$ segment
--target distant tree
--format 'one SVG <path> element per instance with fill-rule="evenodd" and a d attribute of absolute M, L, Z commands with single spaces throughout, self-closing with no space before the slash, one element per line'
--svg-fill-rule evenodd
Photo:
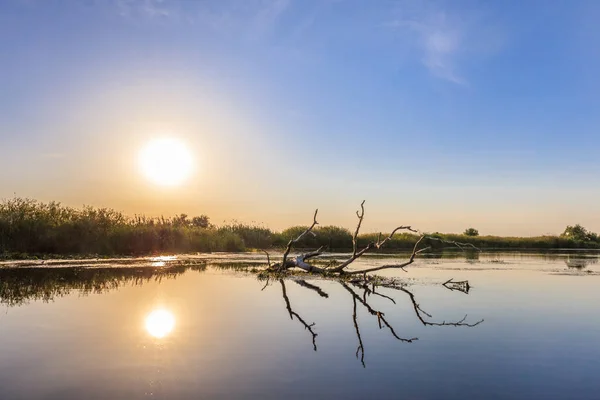
<path fill-rule="evenodd" d="M 599 236 L 595 233 L 589 231 L 585 228 L 579 224 L 577 224 L 573 226 L 567 226 L 564 231 L 561 235 L 561 237 L 565 237 L 577 241 L 597 241 Z"/>
<path fill-rule="evenodd" d="M 477 229 L 473 228 L 469 228 L 465 230 L 463 234 L 467 236 L 479 236 L 479 233 Z"/>
<path fill-rule="evenodd" d="M 210 225 L 209 217 L 205 215 L 200 215 L 202 216 L 197 216 L 192 218 L 191 224 L 195 227 L 206 228 L 210 227 L 211 223 Z"/>

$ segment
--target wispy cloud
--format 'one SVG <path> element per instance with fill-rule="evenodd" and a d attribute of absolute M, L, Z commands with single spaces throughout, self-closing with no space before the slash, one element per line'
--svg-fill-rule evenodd
<path fill-rule="evenodd" d="M 438 3 L 434 4 L 426 2 L 413 3 L 401 2 L 396 11 L 396 18 L 385 25 L 399 31 L 411 40 L 411 45 L 419 55 L 420 60 L 433 76 L 459 84 L 467 84 L 467 79 L 462 75 L 461 66 L 467 62 L 469 56 L 476 56 L 485 41 L 494 40 L 493 46 L 497 47 L 498 41 L 490 37 L 490 30 L 483 26 L 481 15 L 467 11 L 455 12 L 444 8 Z"/>
<path fill-rule="evenodd" d="M 171 4 L 166 0 L 116 0 L 117 13 L 123 17 L 133 17 L 156 18 L 165 18 L 172 17 L 175 11 Z"/>

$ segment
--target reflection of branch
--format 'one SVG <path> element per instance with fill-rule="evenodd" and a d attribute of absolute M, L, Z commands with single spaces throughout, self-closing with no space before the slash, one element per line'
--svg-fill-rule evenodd
<path fill-rule="evenodd" d="M 359 344 L 356 351 L 356 357 L 358 360 L 359 353 L 359 351 L 361 355 L 360 359 L 363 366 L 363 368 L 365 368 L 364 355 L 364 348 L 359 328 L 357 318 L 357 306 L 356 299 L 357 298 L 353 297 L 353 320 Z"/>
<path fill-rule="evenodd" d="M 319 287 L 315 285 L 309 283 L 304 280 L 294 280 L 292 281 L 301 286 L 314 291 L 318 293 L 321 297 L 327 298 L 330 296 L 325 292 Z"/>
<path fill-rule="evenodd" d="M 379 329 L 388 328 L 394 338 L 402 342 L 411 343 L 419 339 L 415 337 L 411 338 L 400 337 L 386 318 L 383 312 L 375 309 L 368 303 L 368 296 L 375 294 L 396 304 L 395 298 L 376 292 L 377 287 L 397 290 L 406 293 L 409 297 L 416 315 L 420 322 L 425 326 L 460 326 L 473 327 L 482 323 L 483 319 L 475 323 L 465 323 L 467 316 L 456 322 L 434 322 L 429 320 L 434 317 L 422 309 L 416 300 L 414 294 L 397 281 L 387 279 L 366 277 L 362 279 L 355 279 L 347 281 L 335 279 L 351 295 L 353 304 L 352 313 L 352 318 L 358 343 L 355 354 L 356 358 L 360 360 L 361 364 L 365 367 L 365 351 L 358 320 L 357 304 L 360 303 L 372 316 L 376 316 Z M 286 308 L 292 320 L 296 319 L 312 334 L 313 348 L 317 352 L 316 338 L 317 334 L 313 331 L 315 323 L 309 324 L 293 310 L 288 296 L 284 279 L 278 279 L 282 288 L 282 295 L 286 304 Z M 298 285 L 315 292 L 326 299 L 330 296 L 319 287 L 303 280 L 294 280 Z M 458 283 L 464 284 L 468 281 Z"/>
<path fill-rule="evenodd" d="M 420 306 L 416 301 L 414 294 L 408 290 L 404 287 L 393 284 L 383 285 L 385 287 L 405 292 L 409 297 L 413 305 L 414 310 L 418 318 L 423 325 L 428 326 L 460 326 L 473 327 L 478 325 L 484 321 L 483 319 L 477 322 L 472 324 L 464 322 L 468 316 L 466 315 L 460 320 L 456 322 L 448 322 L 444 321 L 440 322 L 432 322 L 426 321 L 421 314 L 425 314 L 427 317 L 432 318 L 432 315 L 423 310 Z"/>
<path fill-rule="evenodd" d="M 468 294 L 470 289 L 470 286 L 468 281 L 455 281 L 454 282 L 452 278 L 447 281 L 443 283 L 443 286 L 452 291 L 458 291 L 463 293 Z"/>
<path fill-rule="evenodd" d="M 284 300 L 286 304 L 286 307 L 292 320 L 293 320 L 295 316 L 297 320 L 311 333 L 314 351 L 317 351 L 316 338 L 317 334 L 313 330 L 314 323 L 310 324 L 306 323 L 297 313 L 292 310 L 291 305 L 289 299 L 287 295 L 286 287 L 283 279 L 279 279 L 282 287 L 282 293 Z"/>
<path fill-rule="evenodd" d="M 352 290 L 347 284 L 342 281 L 338 282 L 352 295 L 354 299 L 359 301 L 369 312 L 372 315 L 377 316 L 380 329 L 382 328 L 382 323 L 389 328 L 392 334 L 396 339 L 401 341 L 411 343 L 419 338 L 412 338 L 408 339 L 404 338 L 398 336 L 393 328 L 384 317 L 384 313 L 380 311 L 375 310 L 365 301 Z"/>
<path fill-rule="evenodd" d="M 368 284 L 363 281 L 350 281 L 353 285 L 360 288 L 364 290 L 363 298 L 366 302 L 366 297 L 369 295 L 375 295 L 389 300 L 394 304 L 396 304 L 396 300 L 391 297 L 383 294 L 376 291 L 376 286 L 374 283 L 370 289 L 368 285 Z"/>
<path fill-rule="evenodd" d="M 267 276 L 265 285 L 262 287 L 261 291 L 264 291 L 269 284 L 270 282 L 269 276 Z"/>

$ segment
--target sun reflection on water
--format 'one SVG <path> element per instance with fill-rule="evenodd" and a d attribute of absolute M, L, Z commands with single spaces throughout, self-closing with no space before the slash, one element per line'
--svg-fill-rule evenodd
<path fill-rule="evenodd" d="M 165 337 L 171 333 L 175 325 L 175 318 L 172 312 L 165 309 L 155 309 L 146 316 L 145 323 L 145 327 L 148 333 L 152 336 L 159 339 Z"/>
<path fill-rule="evenodd" d="M 152 268 L 153 267 L 164 267 L 169 261 L 173 261 L 177 259 L 177 256 L 159 256 L 155 257 L 151 257 L 150 259 Z"/>

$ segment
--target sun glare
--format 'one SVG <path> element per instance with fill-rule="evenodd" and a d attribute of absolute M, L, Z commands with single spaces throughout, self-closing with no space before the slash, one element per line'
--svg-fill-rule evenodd
<path fill-rule="evenodd" d="M 191 174 L 193 165 L 192 157 L 188 149 L 184 143 L 179 140 L 172 138 L 161 138 L 152 140 L 146 144 L 139 154 L 139 165 L 142 172 L 150 181 L 156 184 L 164 186 L 174 186 L 182 184 Z"/>
<path fill-rule="evenodd" d="M 153 311 L 146 317 L 145 322 L 145 327 L 148 333 L 152 336 L 156 338 L 162 338 L 168 335 L 173 329 L 175 324 L 175 320 L 174 316 L 170 311 L 163 309 L 158 309 Z"/>

